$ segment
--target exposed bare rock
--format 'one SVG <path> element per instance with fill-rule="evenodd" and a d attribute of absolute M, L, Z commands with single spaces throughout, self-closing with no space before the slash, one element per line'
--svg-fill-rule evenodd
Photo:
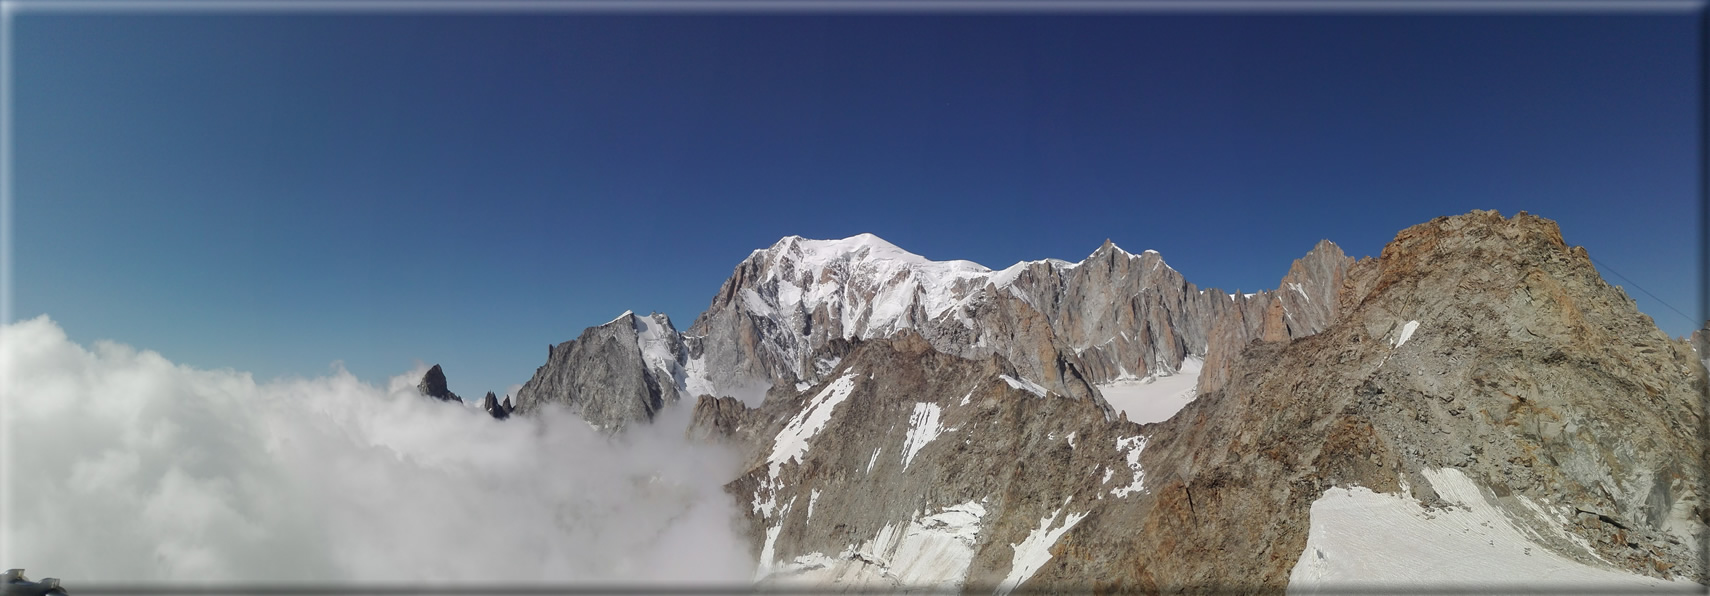
<path fill-rule="evenodd" d="M 525 415 L 550 403 L 564 405 L 596 427 L 614 430 L 633 422 L 650 420 L 665 405 L 678 400 L 686 354 L 678 334 L 663 314 L 642 317 L 627 312 L 610 322 L 585 330 L 578 339 L 550 347 L 548 360 L 518 392 L 516 410 Z"/>
<path fill-rule="evenodd" d="M 1621 291 L 1602 282 L 1581 248 L 1565 245 L 1555 224 L 1523 213 L 1507 220 L 1494 212 L 1478 212 L 1417 225 L 1397 235 L 1374 266 L 1357 265 L 1347 288 L 1371 287 L 1327 331 L 1294 341 L 1250 344 L 1234 362 L 1226 385 L 1189 404 L 1176 418 L 1153 427 L 1142 461 L 1154 490 L 1152 507 L 1115 533 L 1106 524 L 1086 525 L 1069 536 L 1095 550 L 1120 549 L 1134 566 L 1125 573 L 1072 560 L 1040 574 L 1040 582 L 1112 577 L 1123 587 L 1217 585 L 1281 589 L 1306 540 L 1310 506 L 1328 487 L 1356 485 L 1393 493 L 1406 484 L 1421 501 L 1434 502 L 1422 469 L 1456 468 L 1472 479 L 1520 525 L 1536 533 L 1540 546 L 1585 563 L 1656 576 L 1702 574 L 1694 548 L 1705 528 L 1698 466 L 1704 376 L 1683 342 L 1670 341 Z M 1589 543 L 1590 551 L 1555 536 L 1560 529 Z M 1547 513 L 1532 513 L 1522 499 Z"/>
<path fill-rule="evenodd" d="M 1341 301 L 1347 293 L 1348 271 L 1356 263 L 1344 254 L 1338 246 L 1327 240 L 1322 240 L 1303 257 L 1294 261 L 1276 290 L 1240 297 L 1245 301 L 1219 312 L 1212 322 L 1205 352 L 1205 363 L 1200 374 L 1197 392 L 1202 395 L 1221 388 L 1228 378 L 1230 363 L 1252 341 L 1277 342 L 1309 336 L 1329 327 L 1343 309 Z"/>
<path fill-rule="evenodd" d="M 448 390 L 446 378 L 440 366 L 436 363 L 427 372 L 417 386 L 418 391 L 427 396 L 445 401 L 460 402 L 461 398 Z"/>
<path fill-rule="evenodd" d="M 509 417 L 511 410 L 508 406 L 509 402 L 508 396 L 503 404 L 501 404 L 495 394 L 489 391 L 483 399 L 482 406 L 485 411 L 494 418 L 502 420 Z"/>
<path fill-rule="evenodd" d="M 1707 322 L 1705 327 L 1694 331 L 1688 338 L 1689 346 L 1697 355 L 1700 360 L 1704 362 L 1706 367 L 1710 367 L 1710 322 Z"/>
<path fill-rule="evenodd" d="M 1322 240 L 1302 258 L 1294 261 L 1275 293 L 1284 307 L 1288 338 L 1306 337 L 1326 329 L 1334 322 L 1339 312 L 1338 303 L 1348 270 L 1354 263 L 1338 246 L 1327 240 Z"/>
<path fill-rule="evenodd" d="M 1690 342 L 1670 340 L 1620 290 L 1601 281 L 1582 248 L 1565 245 L 1554 223 L 1530 216 L 1475 212 L 1403 230 L 1378 258 L 1352 262 L 1326 243 L 1296 265 L 1277 292 L 1220 298 L 1206 340 L 1222 363 L 1217 385 L 1165 422 L 1141 425 L 1111 419 L 1099 402 L 1066 396 L 1023 374 L 1048 367 L 1016 363 L 997 349 L 980 356 L 937 347 L 932 324 L 860 340 L 809 386 L 775 385 L 758 408 L 733 399 L 700 398 L 692 434 L 746 446 L 751 466 L 728 488 L 745 509 L 763 580 L 833 582 L 849 588 L 959 587 L 968 593 L 1044 587 L 1059 591 L 1175 593 L 1217 588 L 1239 592 L 1282 592 L 1307 543 L 1311 506 L 1331 487 L 1361 486 L 1382 493 L 1402 493 L 1437 508 L 1461 505 L 1437 496 L 1425 472 L 1453 468 L 1542 549 L 1588 566 L 1660 577 L 1704 578 L 1695 547 L 1707 529 L 1699 463 L 1706 371 Z M 1101 328 L 1100 314 L 1045 323 L 998 298 L 970 299 L 959 315 L 980 322 L 977 338 L 1030 338 L 1039 353 L 1077 349 L 1063 336 Z M 1042 293 L 1067 266 L 1044 262 L 1021 270 Z M 1088 260 L 1119 274 L 1121 261 Z M 1035 297 L 1025 291 L 1008 295 L 1031 306 Z"/>
<path fill-rule="evenodd" d="M 990 587 L 1026 579 L 1031 562 L 1016 568 L 1012 543 L 1025 543 L 1043 519 L 1056 516 L 1058 525 L 1071 525 L 1088 505 L 1113 497 L 1113 488 L 1140 488 L 1139 472 L 1127 465 L 1129 452 L 1138 450 L 1137 425 L 1111 421 L 1096 403 L 1060 395 L 1019 377 L 1020 370 L 998 354 L 972 360 L 940 352 L 913 330 L 900 330 L 888 339 L 864 340 L 821 383 L 801 391 L 773 391 L 760 408 L 748 409 L 735 399 L 700 398 L 694 431 L 752 444 L 749 470 L 727 487 L 746 511 L 760 566 L 758 577 L 770 583 L 842 581 L 845 586 L 875 589 L 972 584 Z M 1051 545 L 1043 542 L 1035 550 L 1045 553 Z"/>

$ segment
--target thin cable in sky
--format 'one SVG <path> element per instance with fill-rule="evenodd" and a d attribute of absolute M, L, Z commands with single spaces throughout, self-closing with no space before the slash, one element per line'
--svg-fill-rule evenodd
<path fill-rule="evenodd" d="M 1608 271 L 1626 281 L 1632 286 L 1649 296 L 1670 310 L 1678 314 L 1684 318 L 1696 324 L 1697 320 L 1672 306 L 1627 277 L 1614 270 L 1605 264 L 1593 258 L 1592 260 L 1598 267 Z"/>

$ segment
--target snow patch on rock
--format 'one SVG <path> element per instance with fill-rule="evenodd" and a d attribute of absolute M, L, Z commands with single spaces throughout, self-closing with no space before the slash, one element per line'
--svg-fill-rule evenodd
<path fill-rule="evenodd" d="M 1116 440 L 1116 449 L 1125 455 L 1126 462 L 1132 473 L 1132 480 L 1129 485 L 1114 488 L 1109 492 L 1113 497 L 1124 497 L 1130 494 L 1142 491 L 1144 487 L 1144 473 L 1140 460 L 1140 456 L 1147 442 L 1147 437 L 1140 436 L 1120 438 Z M 1108 471 L 1104 480 L 1108 482 L 1110 475 Z"/>
<path fill-rule="evenodd" d="M 926 516 L 917 510 L 905 525 L 887 524 L 871 539 L 849 548 L 834 558 L 817 552 L 797 557 L 792 563 L 768 569 L 773 583 L 819 591 L 831 585 L 850 590 L 894 590 L 898 588 L 923 589 L 934 591 L 956 590 L 962 587 L 974 557 L 974 549 L 986 509 L 980 502 L 969 502 L 945 507 Z"/>
<path fill-rule="evenodd" d="M 1404 325 L 1400 334 L 1394 343 L 1394 347 L 1399 348 L 1408 341 L 1419 326 L 1419 321 L 1415 320 L 1411 320 Z"/>
<path fill-rule="evenodd" d="M 798 460 L 809 450 L 809 442 L 831 419 L 837 406 L 847 399 L 855 386 L 856 373 L 852 371 L 829 384 L 811 399 L 805 407 L 775 437 L 773 450 L 768 458 L 772 470 L 771 476 L 775 478 L 781 465 L 793 459 Z"/>
<path fill-rule="evenodd" d="M 934 403 L 916 403 L 910 421 L 910 426 L 905 437 L 901 462 L 905 472 L 917 453 L 929 443 L 940 435 L 943 429 L 940 419 L 940 407 Z"/>
<path fill-rule="evenodd" d="M 1032 381 L 1025 379 L 1018 379 L 1005 374 L 998 377 L 1014 388 L 1028 392 L 1040 397 L 1045 397 L 1048 392 L 1044 387 Z"/>
<path fill-rule="evenodd" d="M 848 398 L 855 385 L 856 372 L 850 371 L 821 390 L 779 433 L 774 439 L 773 448 L 767 459 L 769 466 L 768 477 L 756 490 L 753 501 L 753 510 L 767 519 L 772 519 L 780 484 L 779 477 L 782 465 L 793 460 L 799 462 L 809 449 L 811 440 L 831 419 L 836 407 Z"/>

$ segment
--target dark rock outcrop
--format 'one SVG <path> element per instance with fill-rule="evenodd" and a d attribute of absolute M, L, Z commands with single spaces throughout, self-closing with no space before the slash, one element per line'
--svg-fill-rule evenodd
<path fill-rule="evenodd" d="M 485 411 L 494 418 L 502 420 L 508 418 L 510 414 L 510 409 L 505 406 L 500 404 L 498 398 L 493 392 L 489 391 L 483 399 L 482 406 Z"/>
<path fill-rule="evenodd" d="M 445 401 L 458 402 L 462 401 L 460 397 L 448 390 L 446 378 L 440 366 L 435 363 L 427 372 L 417 386 L 418 391 L 427 396 Z"/>

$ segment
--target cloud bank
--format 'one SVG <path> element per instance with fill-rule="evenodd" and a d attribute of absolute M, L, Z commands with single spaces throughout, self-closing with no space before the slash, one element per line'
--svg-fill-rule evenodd
<path fill-rule="evenodd" d="M 736 583 L 747 580 L 754 564 L 734 525 L 739 513 L 720 486 L 739 472 L 734 453 L 682 439 L 687 407 L 674 408 L 660 423 L 609 439 L 562 410 L 497 422 L 475 407 L 422 398 L 413 387 L 426 367 L 392 378 L 385 388 L 365 383 L 339 368 L 329 376 L 258 383 L 246 372 L 198 370 L 173 364 L 156 353 L 105 341 L 87 349 L 70 341 L 55 323 L 43 316 L 0 329 L 0 410 L 5 440 L 0 565 L 63 579 L 74 592 L 76 582 L 493 582 L 524 584 L 602 582 Z"/>

